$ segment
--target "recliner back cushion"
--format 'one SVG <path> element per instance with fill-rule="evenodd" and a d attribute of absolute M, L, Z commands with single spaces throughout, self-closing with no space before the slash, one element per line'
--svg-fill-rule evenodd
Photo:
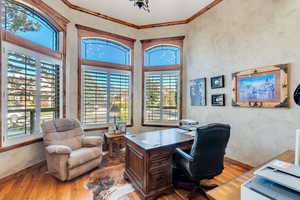
<path fill-rule="evenodd" d="M 51 145 L 65 145 L 69 147 L 73 150 L 74 150 L 78 149 L 82 147 L 81 138 L 82 134 L 82 130 L 81 128 L 77 128 L 75 129 L 74 129 L 62 132 L 58 132 L 50 133 L 44 136 L 44 143 L 46 146 Z"/>
<path fill-rule="evenodd" d="M 59 119 L 50 122 L 46 122 L 42 124 L 44 143 L 46 146 L 51 145 L 64 145 L 69 147 L 73 150 L 75 150 L 81 148 L 82 146 L 81 136 L 83 135 L 82 128 L 81 128 L 79 123 L 77 120 L 65 119 Z"/>

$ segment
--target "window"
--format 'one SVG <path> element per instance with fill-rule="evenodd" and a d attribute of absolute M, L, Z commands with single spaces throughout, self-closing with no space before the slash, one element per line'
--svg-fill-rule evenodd
<path fill-rule="evenodd" d="M 81 80 L 80 83 L 80 104 L 78 108 L 79 117 L 86 131 L 107 128 L 112 122 L 120 122 L 125 123 L 129 126 L 132 125 L 132 100 L 133 96 L 132 89 L 132 51 L 134 44 L 134 40 L 126 37 L 79 25 L 75 25 L 78 29 L 78 33 L 81 39 L 80 45 L 81 51 L 79 67 Z"/>
<path fill-rule="evenodd" d="M 183 37 L 176 37 L 172 38 L 167 38 L 146 40 L 142 40 L 142 47 L 144 51 L 144 58 L 143 73 L 144 79 L 143 86 L 144 90 L 143 97 L 143 113 L 142 125 L 159 126 L 177 126 L 181 116 L 181 110 L 182 100 L 181 91 L 182 61 L 181 59 L 182 55 Z"/>
<path fill-rule="evenodd" d="M 130 65 L 130 49 L 115 42 L 110 41 L 106 40 L 92 39 L 84 39 L 83 41 L 82 39 L 81 50 L 81 57 L 85 59 L 94 60 L 105 62 L 120 64 L 126 65 Z"/>
<path fill-rule="evenodd" d="M 171 72 L 173 71 L 161 71 L 159 72 L 145 72 L 145 81 L 144 85 L 145 89 L 145 121 L 149 123 L 157 123 L 155 124 L 164 123 L 164 124 L 171 123 L 176 123 L 179 118 L 179 88 L 180 82 L 179 78 L 181 73 L 177 71 Z"/>
<path fill-rule="evenodd" d="M 57 29 L 52 25 L 42 16 L 38 13 L 32 9 L 17 2 L 10 0 L 4 0 L 3 14 L 2 25 L 3 30 L 14 34 L 48 48 L 55 51 L 58 50 L 58 36 L 59 34 Z"/>
<path fill-rule="evenodd" d="M 96 67 L 86 66 L 82 66 L 82 76 L 83 81 L 82 90 L 82 106 L 83 110 L 82 115 L 83 122 L 86 127 L 96 127 L 107 126 L 107 124 L 114 121 L 115 118 L 117 122 L 124 122 L 130 125 L 130 97 L 131 73 L 128 71 L 114 70 Z M 117 107 L 117 113 L 111 112 L 112 107 L 113 105 Z"/>
<path fill-rule="evenodd" d="M 28 2 L 45 13 L 51 12 L 50 18 L 55 22 L 55 26 L 49 22 L 46 18 L 32 9 L 18 2 L 11 0 L 4 0 L 3 3 L 1 21 L 2 35 L 1 40 L 1 93 L 2 97 L 1 106 L 1 137 L 0 146 L 23 145 L 30 141 L 37 141 L 41 136 L 41 123 L 61 117 L 63 113 L 63 66 L 62 66 L 64 58 L 62 51 L 65 46 L 63 45 L 59 49 L 59 36 L 65 37 L 65 28 L 68 21 L 43 3 Z"/>
<path fill-rule="evenodd" d="M 151 48 L 145 51 L 144 60 L 145 61 L 144 65 L 147 66 L 155 66 L 174 65 L 179 65 L 180 63 L 180 48 L 172 46 L 161 45 L 163 46 L 159 46 Z"/>
<path fill-rule="evenodd" d="M 3 133 L 6 133 L 3 138 L 4 144 L 8 145 L 17 143 L 23 140 L 23 137 L 34 138 L 40 135 L 40 125 L 43 121 L 50 120 L 60 117 L 60 78 L 61 62 L 53 58 L 33 52 L 11 44 L 4 42 L 4 48 L 5 50 L 3 54 L 4 66 L 2 70 L 3 75 L 2 80 L 3 85 L 2 90 L 4 95 L 3 104 L 3 114 L 4 116 Z"/>

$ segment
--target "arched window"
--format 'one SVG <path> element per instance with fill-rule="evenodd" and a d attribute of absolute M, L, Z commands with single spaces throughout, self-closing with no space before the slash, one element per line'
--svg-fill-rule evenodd
<path fill-rule="evenodd" d="M 175 37 L 173 38 L 164 38 L 158 39 L 142 40 L 142 47 L 144 51 L 144 58 L 143 75 L 144 79 L 143 86 L 144 90 L 143 97 L 143 125 L 150 125 L 154 126 L 156 125 L 163 126 L 178 125 L 178 121 L 181 117 L 181 101 L 182 97 L 181 92 L 182 60 L 181 58 L 183 42 L 184 37 Z"/>
<path fill-rule="evenodd" d="M 163 45 L 159 46 L 153 47 L 145 51 L 144 60 L 145 61 L 144 65 L 147 66 L 155 66 L 174 65 L 179 65 L 181 61 L 180 60 L 180 48 L 174 46 Z"/>
<path fill-rule="evenodd" d="M 80 67 L 79 76 L 81 77 L 80 86 L 80 92 L 79 99 L 80 103 L 78 108 L 79 118 L 81 121 L 85 130 L 95 130 L 110 126 L 111 124 L 120 123 L 126 124 L 129 126 L 133 124 L 132 105 L 133 96 L 132 87 L 132 80 L 133 68 L 131 60 L 135 40 L 130 38 L 80 25 L 76 25 L 81 42 L 79 44 L 80 52 L 79 69 Z"/>
<path fill-rule="evenodd" d="M 81 43 L 81 57 L 85 59 L 105 62 L 118 64 L 125 65 L 130 65 L 130 49 L 116 42 L 106 40 L 98 39 L 83 39 Z"/>
<path fill-rule="evenodd" d="M 5 0 L 3 9 L 4 17 L 2 25 L 3 29 L 6 31 L 14 34 L 41 45 L 46 47 L 57 52 L 58 48 L 58 43 L 59 33 L 57 29 L 42 16 L 38 13 L 32 9 L 24 5 L 14 1 L 10 0 Z"/>
<path fill-rule="evenodd" d="M 60 50 L 58 43 L 60 34 L 63 40 L 63 36 L 67 22 L 64 18 L 54 11 L 50 14 L 54 16 L 44 15 L 51 19 L 56 18 L 60 20 L 54 20 L 52 24 L 43 16 L 33 9 L 13 0 L 4 0 L 3 3 L 2 12 L 3 14 L 1 22 L 3 37 L 1 37 L 2 43 L 2 61 L 1 72 L 3 75 L 1 79 L 1 95 L 3 96 L 2 105 L 4 115 L 2 119 L 2 129 L 3 137 L 1 137 L 4 146 L 8 146 L 21 143 L 41 137 L 41 129 L 40 125 L 45 121 L 56 119 L 62 117 L 63 107 L 63 60 L 65 58 L 62 52 L 64 45 Z M 46 4 L 41 2 L 36 5 L 34 3 L 30 4 L 43 12 L 43 14 L 49 13 Z M 60 21 L 60 24 L 55 22 Z"/>

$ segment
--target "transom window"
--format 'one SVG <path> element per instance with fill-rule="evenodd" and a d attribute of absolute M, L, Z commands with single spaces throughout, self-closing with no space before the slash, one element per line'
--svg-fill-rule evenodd
<path fill-rule="evenodd" d="M 180 60 L 180 48 L 174 46 L 160 45 L 162 46 L 157 46 L 149 49 L 145 51 L 144 56 L 144 61 L 145 61 L 144 65 L 147 66 L 155 66 L 174 65 L 179 65 L 181 61 Z"/>
<path fill-rule="evenodd" d="M 2 21 L 2 28 L 6 31 L 14 34 L 48 48 L 57 51 L 59 46 L 58 43 L 59 33 L 57 29 L 42 16 L 38 13 L 32 9 L 24 5 L 14 1 L 10 0 L 4 0 L 3 14 Z"/>
<path fill-rule="evenodd" d="M 81 57 L 85 59 L 113 63 L 124 65 L 130 65 L 130 53 L 130 49 L 118 43 L 112 41 L 97 39 L 83 39 L 81 43 Z"/>

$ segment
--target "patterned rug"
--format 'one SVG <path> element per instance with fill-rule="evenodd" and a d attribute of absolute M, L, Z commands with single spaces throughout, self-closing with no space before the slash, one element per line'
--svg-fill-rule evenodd
<path fill-rule="evenodd" d="M 130 183 L 123 178 L 123 174 L 125 169 L 124 165 L 125 155 L 124 151 L 117 154 L 112 158 L 109 158 L 108 154 L 104 155 L 103 161 L 101 167 L 90 175 L 89 181 L 87 184 L 87 188 L 93 192 L 93 200 L 117 200 L 124 199 L 130 193 L 134 192 L 135 190 Z"/>

